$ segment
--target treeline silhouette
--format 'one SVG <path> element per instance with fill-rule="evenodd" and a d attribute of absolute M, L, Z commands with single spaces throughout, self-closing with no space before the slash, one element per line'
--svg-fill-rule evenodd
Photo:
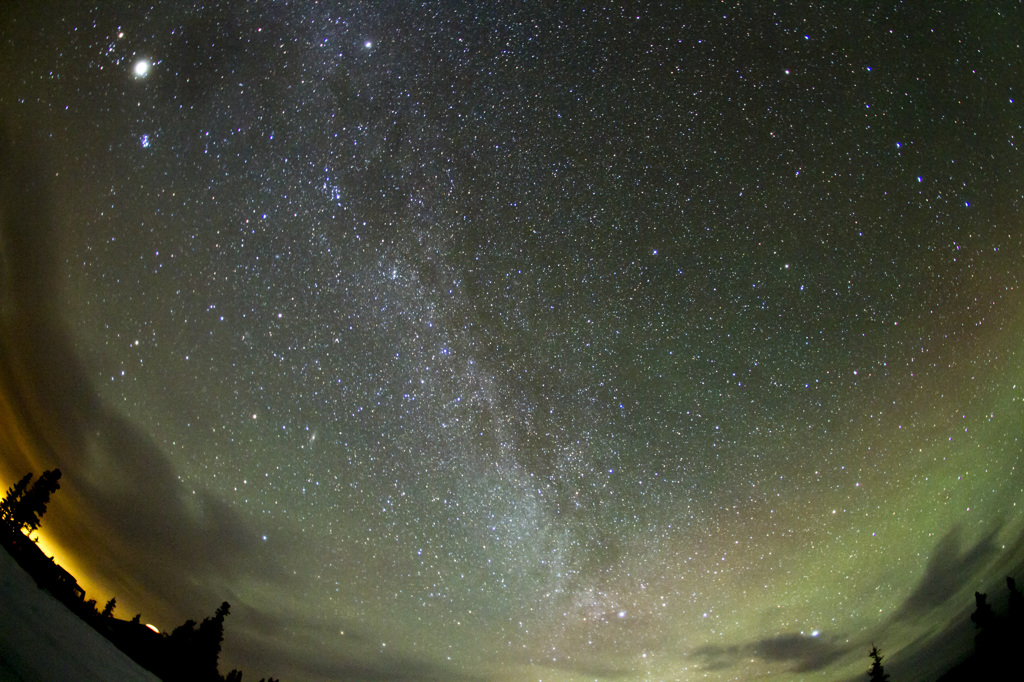
<path fill-rule="evenodd" d="M 167 634 L 141 623 L 141 613 L 128 620 L 120 620 L 113 615 L 117 605 L 116 598 L 111 598 L 100 612 L 95 599 L 85 600 L 85 593 L 73 576 L 44 554 L 30 537 L 39 527 L 51 497 L 60 487 L 61 471 L 54 469 L 45 472 L 33 483 L 33 474 L 29 473 L 8 489 L 0 503 L 0 543 L 35 580 L 40 588 L 47 590 L 127 655 L 166 682 L 242 682 L 242 672 L 236 669 L 222 676 L 218 671 L 225 619 L 231 610 L 227 601 L 223 602 L 213 615 L 198 623 L 190 619 Z M 984 593 L 975 592 L 975 611 L 970 615 L 976 629 L 974 653 L 942 676 L 937 682 L 963 682 L 981 680 L 1023 679 L 1017 647 L 1024 639 L 1024 595 L 1012 577 L 1006 577 L 1006 585 L 1009 592 L 1008 611 L 997 616 Z M 882 665 L 883 656 L 873 644 L 869 656 L 872 662 L 867 672 L 870 682 L 888 682 L 891 678 Z M 273 678 L 263 678 L 259 682 L 278 682 Z"/>
<path fill-rule="evenodd" d="M 1018 647 L 1024 640 L 1024 593 L 1017 587 L 1015 579 L 1008 576 L 1005 581 L 1009 594 L 1007 613 L 997 615 L 989 603 L 987 594 L 975 592 L 975 611 L 969 616 L 975 627 L 975 650 L 969 657 L 942 675 L 936 682 L 975 682 L 979 680 L 1011 680 L 1024 679 L 1024 669 L 1021 665 Z M 873 662 L 867 672 L 870 682 L 888 682 L 890 678 L 881 663 L 883 656 L 873 644 L 869 656 Z"/>
<path fill-rule="evenodd" d="M 975 651 L 970 657 L 941 677 L 939 682 L 959 682 L 971 680 L 991 680 L 1024 679 L 1024 671 L 1021 666 L 1019 646 L 1024 639 L 1024 596 L 1012 577 L 1006 577 L 1006 584 L 1009 595 L 1007 613 L 996 614 L 988 601 L 987 594 L 975 592 L 975 611 L 970 615 L 975 627 Z"/>
<path fill-rule="evenodd" d="M 72 611 L 140 665 L 167 682 L 242 682 L 242 672 L 236 669 L 223 676 L 218 671 L 225 619 L 231 608 L 226 601 L 209 617 L 198 623 L 190 619 L 168 634 L 162 634 L 141 622 L 141 614 L 137 614 L 130 620 L 115 619 L 116 598 L 111 598 L 100 612 L 95 599 L 85 600 L 85 593 L 72 575 L 46 556 L 30 536 L 39 526 L 52 494 L 60 488 L 60 469 L 45 471 L 33 484 L 30 472 L 8 489 L 0 503 L 0 543 L 17 562 L 33 577 L 40 588 L 48 590 Z M 259 682 L 278 682 L 273 678 L 264 678 Z"/>

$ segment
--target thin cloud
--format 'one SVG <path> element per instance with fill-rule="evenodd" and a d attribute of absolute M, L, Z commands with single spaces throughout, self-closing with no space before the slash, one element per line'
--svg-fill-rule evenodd
<path fill-rule="evenodd" d="M 892 620 L 896 622 L 922 618 L 952 599 L 959 599 L 962 587 L 976 583 L 978 575 L 998 552 L 995 540 L 1002 527 L 998 525 L 976 543 L 961 552 L 961 529 L 955 525 L 939 540 L 930 557 L 924 573 L 913 592 L 908 596 L 894 614 Z"/>
<path fill-rule="evenodd" d="M 693 652 L 705 670 L 727 670 L 742 664 L 747 664 L 752 659 L 758 659 L 762 661 L 787 664 L 792 672 L 809 672 L 820 671 L 837 660 L 851 650 L 851 645 L 839 645 L 829 638 L 818 636 L 809 636 L 798 633 L 786 633 L 764 638 L 732 646 L 715 646 L 711 645 L 700 647 Z"/>

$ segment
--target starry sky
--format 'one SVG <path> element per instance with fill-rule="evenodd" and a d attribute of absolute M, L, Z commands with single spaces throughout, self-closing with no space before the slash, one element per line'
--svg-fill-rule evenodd
<path fill-rule="evenodd" d="M 0 6 L 0 484 L 58 465 L 65 473 L 39 537 L 100 604 L 116 595 L 119 614 L 168 629 L 231 602 L 221 668 L 296 680 L 603 680 L 858 679 L 876 643 L 894 680 L 932 679 L 973 648 L 973 591 L 997 594 L 1006 574 L 1024 578 L 1023 365 L 1024 11 L 1015 3 L 834 3 L 274 2 L 56 3 L 13 0 Z"/>

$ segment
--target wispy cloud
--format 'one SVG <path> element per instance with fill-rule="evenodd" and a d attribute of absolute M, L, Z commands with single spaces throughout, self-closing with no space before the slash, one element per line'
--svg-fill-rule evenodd
<path fill-rule="evenodd" d="M 731 646 L 715 646 L 711 645 L 700 647 L 693 652 L 705 670 L 727 670 L 755 659 L 767 662 L 786 664 L 792 672 L 807 672 L 820 671 L 851 650 L 852 646 L 848 644 L 840 644 L 834 639 L 822 636 L 810 636 L 799 633 L 785 633 L 763 638 Z"/>

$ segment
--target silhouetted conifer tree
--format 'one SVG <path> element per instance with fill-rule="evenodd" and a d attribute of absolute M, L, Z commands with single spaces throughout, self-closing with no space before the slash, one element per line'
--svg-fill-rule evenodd
<path fill-rule="evenodd" d="M 106 604 L 101 614 L 101 616 L 108 618 L 113 617 L 113 612 L 116 606 L 116 598 L 112 597 Z"/>
<path fill-rule="evenodd" d="M 156 671 L 163 680 L 170 681 L 194 679 L 192 664 L 192 653 L 196 636 L 195 630 L 196 622 L 190 619 L 174 629 L 167 638 L 166 657 L 162 671 Z"/>
<path fill-rule="evenodd" d="M 871 682 L 888 682 L 890 678 L 888 674 L 884 671 L 884 668 L 881 663 L 883 657 L 875 646 L 873 645 L 869 655 L 872 660 L 872 664 L 867 673 Z"/>
<path fill-rule="evenodd" d="M 987 602 L 987 595 L 976 591 L 975 595 L 976 603 L 976 610 L 971 615 L 971 619 L 975 624 L 976 628 L 975 641 L 975 654 L 974 658 L 979 671 L 987 671 L 991 663 L 991 658 L 996 648 L 996 634 L 995 629 L 996 619 L 991 606 Z"/>
<path fill-rule="evenodd" d="M 0 521 L 14 529 L 14 519 L 15 511 L 24 495 L 33 476 L 33 473 L 27 473 L 24 477 L 11 487 L 7 491 L 2 501 L 0 501 Z"/>
<path fill-rule="evenodd" d="M 1006 579 L 1008 589 L 1010 593 L 1009 598 L 1009 616 L 1012 623 L 1019 624 L 1024 617 L 1024 595 L 1016 586 L 1014 578 L 1008 576 Z"/>
<path fill-rule="evenodd" d="M 976 604 L 976 611 L 971 615 L 971 619 L 979 630 L 984 630 L 990 627 L 994 623 L 995 617 L 991 607 L 987 602 L 987 595 L 982 593 L 975 592 Z"/>
<path fill-rule="evenodd" d="M 196 654 L 198 664 L 201 671 L 212 671 L 214 675 L 217 675 L 219 656 L 223 639 L 223 626 L 225 617 L 229 614 L 230 605 L 225 601 L 216 611 L 214 616 L 206 618 L 199 627 L 197 632 L 198 638 Z"/>
<path fill-rule="evenodd" d="M 223 623 L 231 608 L 227 602 L 223 602 L 212 617 L 207 617 L 197 628 L 195 621 L 189 620 L 174 630 L 168 638 L 168 655 L 163 672 L 159 675 L 165 680 L 187 680 L 191 682 L 220 682 L 222 679 L 217 669 L 223 636 Z"/>
<path fill-rule="evenodd" d="M 39 477 L 28 491 L 24 493 L 12 507 L 12 525 L 15 530 L 20 531 L 26 529 L 31 532 L 39 527 L 41 517 L 45 514 L 47 506 L 51 496 L 60 486 L 61 473 L 59 469 L 47 470 Z"/>

